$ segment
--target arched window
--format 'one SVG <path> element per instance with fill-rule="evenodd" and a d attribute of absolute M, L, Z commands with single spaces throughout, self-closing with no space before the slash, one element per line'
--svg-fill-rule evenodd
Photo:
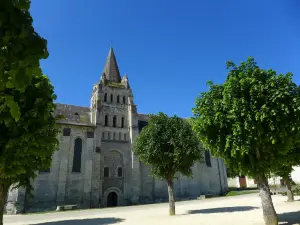
<path fill-rule="evenodd" d="M 117 102 L 118 104 L 120 99 L 118 94 L 117 98 Z"/>
<path fill-rule="evenodd" d="M 116 138 L 116 134 L 114 132 L 113 134 L 113 140 L 117 139 Z"/>
<path fill-rule="evenodd" d="M 105 139 L 105 132 L 102 132 L 102 139 Z"/>
<path fill-rule="evenodd" d="M 108 137 L 109 141 L 111 138 L 111 134 L 112 133 L 108 132 Z"/>
<path fill-rule="evenodd" d="M 205 151 L 205 158 L 206 166 L 208 167 L 212 167 L 211 162 L 210 154 L 209 151 Z"/>
<path fill-rule="evenodd" d="M 124 105 L 126 101 L 125 100 L 125 96 L 123 96 L 123 103 Z"/>
<path fill-rule="evenodd" d="M 113 94 L 111 94 L 111 102 L 113 102 Z"/>
<path fill-rule="evenodd" d="M 119 133 L 119 140 L 121 140 L 121 133 Z"/>
<path fill-rule="evenodd" d="M 50 172 L 50 168 L 46 169 L 43 169 L 38 172 L 40 173 L 49 173 Z"/>
<path fill-rule="evenodd" d="M 121 122 L 121 128 L 124 128 L 124 117 L 122 117 Z"/>
<path fill-rule="evenodd" d="M 82 146 L 82 140 L 81 138 L 77 138 L 75 139 L 74 148 L 73 163 L 72 172 L 80 172 L 81 170 L 81 162 Z"/>
<path fill-rule="evenodd" d="M 118 172 L 117 170 L 118 176 L 118 177 L 122 177 L 123 175 L 123 173 L 121 172 L 123 172 L 121 167 L 118 167 Z"/>
<path fill-rule="evenodd" d="M 117 121 L 117 117 L 115 115 L 113 118 L 113 127 L 116 127 Z"/>
<path fill-rule="evenodd" d="M 105 115 L 105 126 L 108 126 L 108 115 Z"/>
<path fill-rule="evenodd" d="M 104 167 L 104 177 L 109 177 L 109 168 L 108 167 Z"/>
<path fill-rule="evenodd" d="M 126 134 L 124 134 L 124 141 L 126 141 Z"/>
<path fill-rule="evenodd" d="M 107 93 L 105 93 L 104 96 L 104 102 L 107 102 Z"/>

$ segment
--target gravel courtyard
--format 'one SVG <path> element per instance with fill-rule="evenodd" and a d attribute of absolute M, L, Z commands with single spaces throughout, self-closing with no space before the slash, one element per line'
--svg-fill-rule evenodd
<path fill-rule="evenodd" d="M 19 215 L 7 216 L 4 217 L 4 225 L 25 225 L 29 224 L 44 225 L 107 225 L 111 224 L 130 225 L 158 225 L 162 224 L 173 225 L 239 225 L 263 225 L 262 211 L 258 194 L 249 194 L 240 196 L 215 198 L 204 200 L 197 200 L 181 202 L 176 202 L 176 216 L 172 217 L 168 217 L 168 203 L 137 206 L 99 209 L 59 212 L 40 214 Z M 286 197 L 280 196 L 274 196 L 273 200 L 276 210 L 279 215 L 280 224 L 289 225 L 300 224 L 300 197 L 296 197 L 295 203 L 285 203 Z"/>

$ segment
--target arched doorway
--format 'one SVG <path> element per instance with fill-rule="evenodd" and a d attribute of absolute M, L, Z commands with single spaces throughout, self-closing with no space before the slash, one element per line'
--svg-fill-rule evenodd
<path fill-rule="evenodd" d="M 116 192 L 110 192 L 107 197 L 107 207 L 114 207 L 118 206 L 118 194 L 117 196 Z"/>

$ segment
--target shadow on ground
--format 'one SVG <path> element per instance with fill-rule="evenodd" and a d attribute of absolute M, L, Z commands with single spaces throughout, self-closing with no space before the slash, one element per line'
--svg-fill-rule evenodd
<path fill-rule="evenodd" d="M 239 212 L 248 211 L 256 209 L 260 209 L 258 207 L 246 206 L 239 206 L 235 207 L 228 207 L 212 208 L 197 210 L 191 210 L 186 213 L 191 214 L 209 214 L 216 213 L 233 212 Z"/>
<path fill-rule="evenodd" d="M 279 214 L 278 213 L 279 224 L 284 225 L 293 225 L 300 224 L 300 211 L 296 212 L 290 212 Z"/>
<path fill-rule="evenodd" d="M 67 220 L 51 222 L 39 223 L 33 225 L 103 225 L 116 224 L 121 222 L 125 220 L 120 218 L 115 218 L 111 217 L 113 218 L 103 218 L 85 219 L 81 219 Z"/>

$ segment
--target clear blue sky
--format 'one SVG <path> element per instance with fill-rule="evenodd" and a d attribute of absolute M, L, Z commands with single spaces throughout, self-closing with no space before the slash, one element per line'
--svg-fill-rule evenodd
<path fill-rule="evenodd" d="M 230 59 L 238 63 L 244 60 L 249 56 L 253 56 L 260 66 L 264 68 L 272 68 L 280 73 L 293 72 L 295 82 L 300 85 L 300 0 L 194 0 L 186 1 L 172 0 L 88 0 L 84 1 L 64 0 L 33 0 L 31 10 L 37 32 L 48 40 L 48 48 L 51 56 L 42 62 L 43 71 L 49 76 L 55 88 L 60 103 L 88 106 L 93 86 L 100 78 L 112 39 L 114 48 L 122 76 L 127 72 L 134 95 L 134 99 L 140 113 L 156 113 L 161 111 L 170 115 L 175 114 L 184 117 L 192 116 L 191 109 L 194 105 L 194 101 L 199 93 L 207 90 L 205 81 L 210 80 L 217 83 L 223 82 L 226 76 L 225 62 Z"/>

